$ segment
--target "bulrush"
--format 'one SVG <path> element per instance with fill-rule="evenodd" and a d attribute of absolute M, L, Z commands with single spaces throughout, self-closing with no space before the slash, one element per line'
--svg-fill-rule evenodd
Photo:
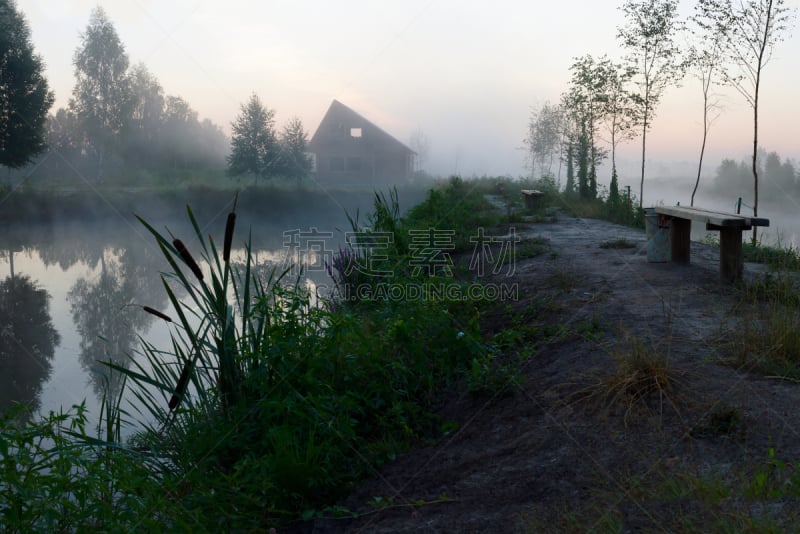
<path fill-rule="evenodd" d="M 171 317 L 151 307 L 147 306 L 143 306 L 144 311 L 162 319 L 168 322 L 172 322 L 172 321 Z"/>
<path fill-rule="evenodd" d="M 169 409 L 174 410 L 177 406 L 185 391 L 188 384 L 189 375 L 191 368 L 191 360 L 187 359 L 186 358 L 184 366 L 174 393 L 169 402 Z"/>
<path fill-rule="evenodd" d="M 225 263 L 228 263 L 230 258 L 230 253 L 236 217 L 236 213 L 235 212 L 238 199 L 238 191 L 235 196 L 232 210 L 228 215 L 225 230 L 223 253 L 223 259 Z"/>
<path fill-rule="evenodd" d="M 180 239 L 174 239 L 173 244 L 181 256 L 184 261 L 190 268 L 194 274 L 198 279 L 202 281 L 204 277 L 202 272 L 199 266 L 196 262 L 183 243 Z"/>

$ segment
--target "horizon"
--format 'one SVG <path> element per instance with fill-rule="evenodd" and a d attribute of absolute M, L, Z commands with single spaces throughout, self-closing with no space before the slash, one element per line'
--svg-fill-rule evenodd
<path fill-rule="evenodd" d="M 71 0 L 55 5 L 44 0 L 25 0 L 17 3 L 30 26 L 34 50 L 44 58 L 47 79 L 57 99 L 50 113 L 67 105 L 74 83 L 72 57 L 95 6 L 102 6 L 119 35 L 132 66 L 143 62 L 168 94 L 183 97 L 201 117 L 210 119 L 229 136 L 231 123 L 252 92 L 274 111 L 278 128 L 297 115 L 311 137 L 333 99 L 339 100 L 407 145 L 412 133 L 420 128 L 430 140 L 430 157 L 425 169 L 433 175 L 480 175 L 526 176 L 524 139 L 532 108 L 558 101 L 567 87 L 572 59 L 587 54 L 620 60 L 622 53 L 614 38 L 623 18 L 618 6 L 578 0 L 567 0 L 554 9 L 508 1 L 493 4 L 492 10 L 451 1 L 414 0 L 397 6 L 360 1 L 334 6 L 313 1 L 254 6 L 235 0 L 222 9 L 202 0 L 184 0 L 167 3 L 144 0 L 134 2 Z M 759 146 L 786 159 L 800 157 L 796 141 L 800 136 L 800 106 L 791 93 L 800 83 L 800 72 L 789 62 L 800 54 L 800 37 L 793 30 L 776 46 L 771 62 L 765 67 L 759 114 Z M 682 87 L 667 89 L 647 138 L 647 176 L 652 177 L 655 165 L 698 161 L 702 129 L 702 106 L 699 83 L 687 74 Z M 711 174 L 724 157 L 739 161 L 752 151 L 752 108 L 730 88 L 724 90 L 726 109 L 710 130 L 703 175 Z M 619 162 L 641 162 L 641 136 L 618 147 Z M 694 4 L 682 1 L 678 10 L 685 19 Z M 639 174 L 620 176 L 621 182 L 638 182 Z M 584 14 L 578 21 L 570 17 L 576 11 Z M 798 0 L 786 4 L 796 9 Z"/>

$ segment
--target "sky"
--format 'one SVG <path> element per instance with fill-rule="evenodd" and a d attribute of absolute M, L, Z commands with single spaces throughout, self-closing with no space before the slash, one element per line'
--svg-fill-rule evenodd
<path fill-rule="evenodd" d="M 547 102 L 557 103 L 568 85 L 573 59 L 588 54 L 620 60 L 623 53 L 616 40 L 617 28 L 624 23 L 620 0 L 560 0 L 556 2 L 448 0 L 268 0 L 16 0 L 29 23 L 35 49 L 44 59 L 49 83 L 57 98 L 54 110 L 67 105 L 74 83 L 72 58 L 94 7 L 101 5 L 113 23 L 133 65 L 142 61 L 159 80 L 168 94 L 184 97 L 201 116 L 217 123 L 228 133 L 241 105 L 255 92 L 275 112 L 279 127 L 296 115 L 313 134 L 333 98 L 337 99 L 407 144 L 413 132 L 422 130 L 431 144 L 426 170 L 434 174 L 526 176 L 524 139 L 532 110 Z M 795 18 L 789 36 L 777 46 L 764 72 L 758 144 L 785 157 L 800 158 L 800 67 L 800 32 Z M 699 82 L 688 75 L 680 88 L 668 88 L 647 138 L 649 175 L 697 164 L 702 132 L 702 102 Z M 725 109 L 712 126 L 707 148 L 708 174 L 723 156 L 742 160 L 752 149 L 752 109 L 737 92 L 719 88 Z M 640 139 L 620 147 L 621 183 L 638 183 L 635 168 L 640 163 Z M 679 10 L 684 17 L 692 12 L 694 2 L 682 1 Z M 800 0 L 788 0 L 787 5 L 796 8 Z"/>

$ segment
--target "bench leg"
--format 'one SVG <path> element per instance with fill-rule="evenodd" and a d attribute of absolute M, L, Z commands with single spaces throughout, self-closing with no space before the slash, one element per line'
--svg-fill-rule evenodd
<path fill-rule="evenodd" d="M 690 246 L 691 220 L 687 219 L 672 218 L 670 235 L 671 245 L 671 258 L 673 262 L 686 264 L 690 263 Z"/>
<path fill-rule="evenodd" d="M 722 283 L 733 283 L 741 280 L 743 269 L 742 240 L 741 229 L 734 229 L 724 228 L 720 230 L 720 274 Z"/>

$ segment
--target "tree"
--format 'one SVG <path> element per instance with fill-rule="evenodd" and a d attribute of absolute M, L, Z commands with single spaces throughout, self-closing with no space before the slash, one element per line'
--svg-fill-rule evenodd
<path fill-rule="evenodd" d="M 792 13 L 783 0 L 741 0 L 735 4 L 730 0 L 699 0 L 697 20 L 701 27 L 718 36 L 724 58 L 733 65 L 733 69 L 722 69 L 721 74 L 726 83 L 733 87 L 742 95 L 753 110 L 753 148 L 751 165 L 754 195 L 753 214 L 758 216 L 758 124 L 759 94 L 761 86 L 763 69 L 768 64 L 775 44 L 782 40 L 789 27 L 789 21 Z M 753 227 L 753 241 L 756 241 L 756 227 Z"/>
<path fill-rule="evenodd" d="M 552 170 L 553 158 L 560 153 L 563 127 L 563 112 L 559 106 L 546 102 L 540 109 L 532 111 L 527 135 L 524 141 L 528 148 L 531 165 L 532 177 L 536 178 L 536 164 L 538 161 L 539 167 L 538 177 L 553 176 Z"/>
<path fill-rule="evenodd" d="M 246 104 L 242 104 L 240 114 L 232 124 L 231 152 L 228 158 L 228 171 L 230 175 L 235 176 L 250 174 L 256 177 L 266 177 L 272 175 L 280 162 L 277 139 L 275 131 L 274 111 L 264 106 L 256 94 L 252 94 L 250 98 Z"/>
<path fill-rule="evenodd" d="M 639 120 L 633 97 L 628 91 L 626 87 L 634 73 L 631 69 L 614 63 L 607 58 L 603 58 L 598 66 L 604 86 L 602 88 L 601 121 L 608 136 L 607 140 L 611 147 L 611 155 L 612 169 L 609 190 L 608 204 L 612 211 L 620 206 L 621 202 L 616 164 L 616 148 L 619 143 L 632 139 L 635 135 L 635 128 Z"/>
<path fill-rule="evenodd" d="M 125 148 L 126 155 L 131 164 L 138 165 L 146 164 L 152 168 L 157 162 L 156 155 L 160 131 L 164 122 L 165 100 L 163 89 L 156 77 L 151 74 L 145 65 L 140 63 L 133 68 L 129 74 L 131 105 L 131 112 L 125 134 L 126 139 Z"/>
<path fill-rule="evenodd" d="M 306 177 L 311 173 L 312 167 L 312 161 L 308 154 L 308 135 L 304 129 L 302 121 L 297 117 L 292 117 L 284 127 L 280 139 L 280 143 L 282 158 L 281 167 L 284 175 L 290 178 L 302 179 Z"/>
<path fill-rule="evenodd" d="M 617 37 L 628 51 L 625 60 L 634 72 L 633 81 L 639 91 L 635 98 L 639 116 L 642 135 L 642 151 L 639 208 L 642 209 L 645 171 L 647 133 L 655 116 L 655 111 L 667 87 L 678 83 L 683 76 L 685 69 L 675 38 L 683 26 L 677 17 L 678 0 L 627 0 L 622 7 L 626 20 L 625 25 L 619 28 Z"/>
<path fill-rule="evenodd" d="M 26 20 L 17 10 L 14 0 L 0 0 L 0 165 L 12 168 L 19 168 L 30 162 L 32 158 L 45 149 L 45 124 L 48 112 L 54 101 L 54 97 L 43 74 L 44 66 L 42 58 L 34 53 L 30 38 L 30 31 Z"/>
<path fill-rule="evenodd" d="M 574 149 L 572 143 L 568 143 L 566 158 L 567 170 L 566 168 L 567 178 L 565 188 L 565 192 L 567 195 L 571 195 L 575 193 L 574 159 Z"/>
<path fill-rule="evenodd" d="M 67 168 L 73 167 L 80 156 L 80 144 L 76 136 L 77 127 L 75 116 L 69 111 L 63 108 L 59 108 L 54 115 L 49 115 L 46 124 L 46 135 L 48 151 L 56 157 L 46 158 L 54 173 L 59 174 L 63 172 L 65 162 Z"/>
<path fill-rule="evenodd" d="M 70 106 L 82 127 L 87 146 L 97 157 L 97 179 L 101 178 L 105 159 L 109 150 L 116 143 L 128 120 L 131 109 L 130 84 L 127 72 L 129 63 L 127 55 L 114 27 L 101 7 L 96 7 L 92 13 L 86 31 L 80 36 L 81 44 L 76 50 L 73 59 L 76 81 Z"/>
<path fill-rule="evenodd" d="M 722 60 L 721 33 L 705 26 L 702 22 L 698 23 L 698 16 L 700 8 L 700 4 L 695 5 L 696 14 L 691 20 L 702 29 L 695 43 L 690 47 L 688 55 L 688 63 L 694 75 L 700 83 L 703 97 L 703 132 L 696 181 L 691 197 L 690 205 L 693 206 L 701 175 L 703 162 L 707 139 L 712 123 L 719 117 L 721 108 L 719 100 L 711 91 L 712 87 L 719 76 L 719 72 L 723 67 Z"/>
<path fill-rule="evenodd" d="M 191 158 L 192 148 L 194 142 L 193 135 L 199 126 L 198 119 L 198 113 L 191 107 L 187 101 L 180 97 L 170 95 L 166 97 L 163 115 L 163 121 L 159 138 L 164 157 L 165 163 L 170 169 L 174 170 L 187 167 Z"/>
<path fill-rule="evenodd" d="M 573 141 L 578 147 L 578 178 L 579 192 L 583 198 L 595 198 L 597 194 L 596 166 L 606 157 L 606 151 L 598 147 L 598 128 L 605 117 L 607 99 L 607 60 L 598 62 L 590 54 L 576 59 L 570 68 L 572 74 L 569 90 L 562 97 L 563 107 L 568 111 L 569 119 L 575 123 L 571 131 L 578 135 Z"/>

